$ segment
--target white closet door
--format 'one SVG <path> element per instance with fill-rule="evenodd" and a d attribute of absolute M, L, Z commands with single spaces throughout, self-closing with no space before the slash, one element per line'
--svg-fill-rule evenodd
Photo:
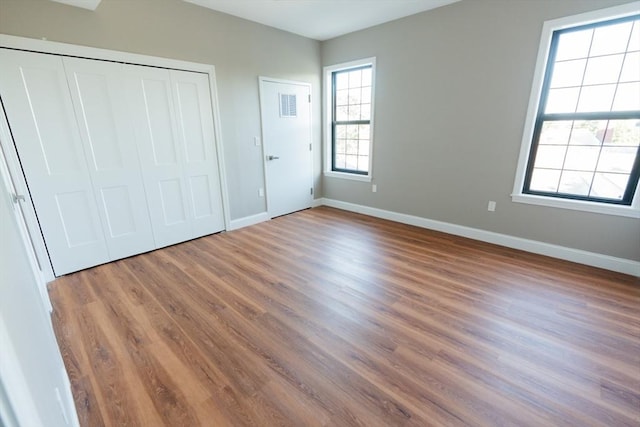
<path fill-rule="evenodd" d="M 158 247 L 166 246 L 192 238 L 191 218 L 193 214 L 183 173 L 184 153 L 183 146 L 178 136 L 169 70 L 136 66 L 125 66 L 128 100 L 140 156 L 140 160 L 154 236 Z"/>
<path fill-rule="evenodd" d="M 0 49 L 0 93 L 28 184 L 55 273 L 59 275 L 107 262 L 110 260 L 94 195 L 62 62 L 61 57 Z"/>
<path fill-rule="evenodd" d="M 88 169 L 90 173 L 108 248 L 111 259 L 118 259 L 155 249 L 155 247 L 140 168 L 133 129 L 125 101 L 126 97 L 121 64 L 102 61 L 72 58 L 64 58 L 64 64 L 85 150 Z"/>
<path fill-rule="evenodd" d="M 221 186 L 219 178 L 212 110 L 208 76 L 200 73 L 171 70 L 170 74 L 176 109 L 179 138 L 184 148 L 184 165 L 185 181 L 187 189 L 187 198 L 193 212 L 192 227 L 192 238 L 198 237 L 224 230 L 224 218 L 222 204 Z"/>

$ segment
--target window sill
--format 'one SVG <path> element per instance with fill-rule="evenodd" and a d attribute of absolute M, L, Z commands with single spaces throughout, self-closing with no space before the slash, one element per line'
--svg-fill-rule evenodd
<path fill-rule="evenodd" d="M 557 199 L 549 197 L 525 194 L 512 194 L 512 202 L 531 204 L 550 207 L 575 210 L 600 214 L 620 216 L 636 218 L 640 218 L 640 209 L 636 206 L 608 205 L 607 204 L 565 199 Z"/>
<path fill-rule="evenodd" d="M 323 176 L 329 177 L 336 178 L 366 182 L 371 182 L 372 180 L 371 175 L 363 175 L 331 171 L 325 171 Z"/>

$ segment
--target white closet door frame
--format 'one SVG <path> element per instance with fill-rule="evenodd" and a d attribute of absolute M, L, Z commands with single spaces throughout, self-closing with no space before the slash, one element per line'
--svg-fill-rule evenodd
<path fill-rule="evenodd" d="M 220 123 L 220 111 L 218 101 L 215 66 L 208 64 L 184 61 L 89 47 L 0 34 L 0 47 L 44 53 L 64 55 L 126 63 L 178 70 L 201 72 L 208 75 L 211 99 L 219 176 L 222 198 L 225 229 L 230 230 L 229 197 L 227 187 L 223 144 Z M 33 205 L 29 202 L 23 204 L 27 223 L 33 243 L 39 258 L 44 257 L 42 269 L 45 280 L 50 281 L 55 278 L 53 271 L 48 259 L 45 243 L 40 231 Z M 22 194 L 27 194 L 27 189 L 13 142 L 7 135 L 1 135 L 0 142 L 5 152 L 7 162 L 17 188 Z M 4 111 L 0 105 L 0 112 L 4 117 Z"/>

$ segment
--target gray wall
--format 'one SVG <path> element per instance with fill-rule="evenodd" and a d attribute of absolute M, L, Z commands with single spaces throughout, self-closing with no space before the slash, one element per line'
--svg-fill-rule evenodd
<path fill-rule="evenodd" d="M 44 0 L 0 0 L 0 33 L 31 38 L 44 38 L 54 41 L 203 63 L 213 64 L 216 68 L 221 116 L 221 126 L 232 220 L 266 211 L 266 200 L 258 195 L 258 189 L 265 186 L 261 147 L 254 147 L 253 137 L 261 135 L 258 83 L 258 75 L 308 82 L 312 84 L 314 137 L 316 194 L 321 194 L 320 165 L 320 46 L 319 42 L 216 12 L 179 0 L 103 0 L 95 12 Z"/>
<path fill-rule="evenodd" d="M 510 200 L 543 21 L 629 2 L 609 0 L 464 0 L 457 3 L 331 40 L 322 44 L 322 62 L 324 66 L 372 56 L 377 56 L 375 131 L 373 177 L 379 192 L 371 193 L 371 184 L 325 177 L 323 185 L 325 197 L 594 252 L 633 260 L 640 261 L 640 221 L 636 219 L 514 203 Z M 497 201 L 497 210 L 493 214 L 487 211 L 488 200 Z"/>

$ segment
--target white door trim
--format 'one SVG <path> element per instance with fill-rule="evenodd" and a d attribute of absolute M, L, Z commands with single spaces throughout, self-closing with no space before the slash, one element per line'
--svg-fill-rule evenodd
<path fill-rule="evenodd" d="M 269 151 L 266 149 L 267 143 L 265 139 L 265 117 L 264 113 L 265 109 L 264 103 L 264 83 L 269 82 L 296 85 L 307 87 L 310 95 L 312 92 L 312 87 L 311 83 L 299 81 L 259 76 L 259 90 L 260 112 L 261 123 L 262 157 L 263 169 L 265 188 L 265 197 L 266 211 L 270 219 L 274 217 L 270 213 L 268 198 L 268 178 L 266 154 Z M 312 103 L 309 101 L 309 116 L 310 120 L 309 133 L 309 140 L 312 145 L 313 139 L 313 119 L 311 107 Z M 315 191 L 313 178 L 314 174 L 313 167 L 313 154 L 310 157 L 310 181 L 309 186 Z M 315 195 L 311 195 L 312 202 Z"/>
<path fill-rule="evenodd" d="M 0 48 L 4 48 L 101 60 L 196 72 L 208 75 L 213 115 L 214 131 L 216 142 L 219 175 L 222 195 L 225 229 L 229 230 L 231 225 L 223 146 L 215 69 L 213 65 L 123 52 L 70 44 L 40 40 L 0 34 Z M 13 141 L 8 132 L 8 127 L 4 131 L 0 125 L 0 139 L 8 158 L 6 160 L 14 181 L 21 187 L 17 189 L 22 194 L 28 194 L 27 189 Z M 29 200 L 27 211 L 27 225 L 38 255 L 48 254 L 37 220 L 33 206 Z M 45 281 L 52 281 L 55 277 L 47 255 L 47 265 L 43 266 Z M 1 122 L 5 120 L 4 110 L 0 109 L 2 116 Z"/>

